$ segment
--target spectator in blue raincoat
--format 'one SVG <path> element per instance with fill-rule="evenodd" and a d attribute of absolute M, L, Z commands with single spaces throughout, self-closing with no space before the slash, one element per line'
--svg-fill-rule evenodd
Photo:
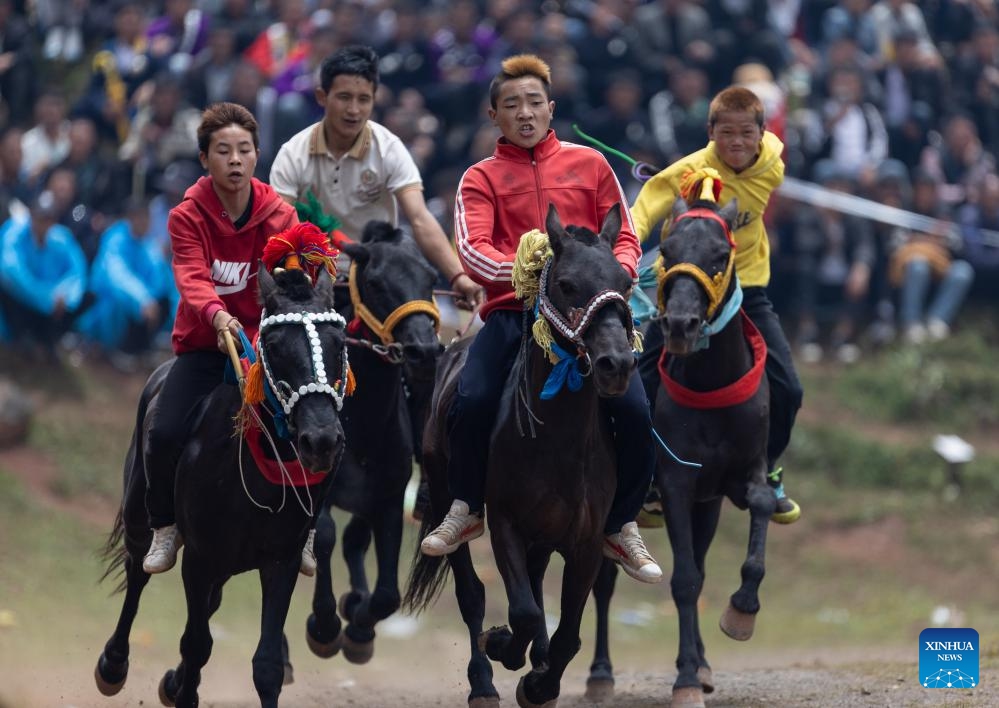
<path fill-rule="evenodd" d="M 9 218 L 0 228 L 0 309 L 8 338 L 17 344 L 35 343 L 41 347 L 43 354 L 54 360 L 58 342 L 73 326 L 78 318 L 93 302 L 93 294 L 86 291 L 87 267 L 85 254 L 69 229 L 57 223 L 58 210 L 54 196 L 50 191 L 43 191 L 32 203 L 28 219 Z"/>
<path fill-rule="evenodd" d="M 86 337 L 102 346 L 108 353 L 141 354 L 150 349 L 156 334 L 172 323 L 178 297 L 169 263 L 162 252 L 149 236 L 150 217 L 148 201 L 132 197 L 126 204 L 123 217 L 111 224 L 101 237 L 98 251 L 90 270 L 90 287 L 96 298 L 95 306 L 80 319 L 80 330 Z"/>

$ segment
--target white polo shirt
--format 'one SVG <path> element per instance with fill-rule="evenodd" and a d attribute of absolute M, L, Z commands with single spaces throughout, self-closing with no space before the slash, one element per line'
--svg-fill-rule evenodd
<path fill-rule="evenodd" d="M 321 121 L 299 132 L 282 145 L 273 162 L 270 173 L 270 184 L 279 195 L 304 202 L 306 192 L 311 189 L 327 212 L 337 217 L 342 223 L 341 230 L 352 239 L 359 240 L 365 224 L 370 220 L 382 220 L 398 225 L 398 206 L 394 195 L 409 188 L 422 189 L 422 179 L 410 154 L 401 140 L 384 126 L 369 120 L 353 145 L 340 159 L 336 159 L 328 149 Z"/>

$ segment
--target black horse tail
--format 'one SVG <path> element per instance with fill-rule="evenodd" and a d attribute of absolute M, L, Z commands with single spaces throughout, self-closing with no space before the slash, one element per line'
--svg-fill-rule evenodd
<path fill-rule="evenodd" d="M 418 614 L 429 608 L 440 594 L 446 582 L 450 565 L 444 556 L 429 556 L 422 553 L 419 545 L 417 545 L 410 571 L 402 607 L 412 614 Z M 429 512 L 424 514 L 418 538 L 422 539 L 442 521 L 443 517 L 437 518 Z"/>
<path fill-rule="evenodd" d="M 99 583 L 112 576 L 119 578 L 118 583 L 112 592 L 114 594 L 124 591 L 128 581 L 124 576 L 124 562 L 127 556 L 127 550 L 124 543 L 124 528 L 123 510 L 119 508 L 113 527 L 99 555 L 106 564 L 104 571 L 100 578 Z"/>

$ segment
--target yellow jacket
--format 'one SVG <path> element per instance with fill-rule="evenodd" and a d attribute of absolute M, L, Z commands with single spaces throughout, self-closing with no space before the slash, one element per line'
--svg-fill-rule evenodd
<path fill-rule="evenodd" d="M 754 164 L 737 174 L 717 155 L 713 140 L 704 148 L 682 158 L 646 182 L 631 209 L 636 233 L 640 241 L 645 241 L 655 225 L 670 216 L 674 200 L 679 193 L 681 179 L 687 172 L 705 167 L 714 168 L 720 173 L 723 185 L 719 203 L 723 205 L 736 197 L 739 210 L 733 234 L 737 246 L 735 262 L 738 275 L 742 286 L 766 286 L 770 278 L 770 252 L 768 238 L 762 217 L 772 192 L 784 179 L 784 164 L 781 157 L 784 145 L 776 135 L 765 130 L 759 157 Z M 662 236 L 666 236 L 668 221 L 664 224 Z"/>

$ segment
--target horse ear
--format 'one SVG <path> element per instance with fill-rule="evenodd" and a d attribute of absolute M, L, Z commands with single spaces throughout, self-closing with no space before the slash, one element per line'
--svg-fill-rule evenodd
<path fill-rule="evenodd" d="M 366 264 L 369 259 L 370 254 L 366 246 L 356 243 L 343 243 L 340 249 L 344 252 L 360 265 Z"/>
<path fill-rule="evenodd" d="M 678 195 L 673 203 L 672 212 L 672 220 L 674 220 L 689 210 L 689 206 L 684 198 Z"/>
<path fill-rule="evenodd" d="M 606 241 L 613 247 L 620 233 L 622 224 L 621 206 L 620 202 L 616 202 L 608 211 L 604 218 L 599 235 L 601 239 Z"/>
<path fill-rule="evenodd" d="M 257 273 L 259 294 L 262 303 L 266 303 L 271 299 L 273 294 L 277 288 L 276 282 L 271 274 L 264 265 L 260 260 Z"/>
<path fill-rule="evenodd" d="M 334 287 L 332 279 L 329 273 L 325 268 L 321 268 L 319 271 L 315 288 L 320 297 L 327 306 L 332 309 L 334 304 Z"/>
<path fill-rule="evenodd" d="M 735 221 L 738 214 L 738 210 L 737 199 L 733 197 L 719 212 L 719 214 L 726 222 L 730 228 L 734 228 Z"/>
<path fill-rule="evenodd" d="M 566 236 L 565 231 L 554 203 L 550 203 L 545 222 L 546 229 L 550 244 L 554 250 L 561 245 L 561 239 Z"/>

